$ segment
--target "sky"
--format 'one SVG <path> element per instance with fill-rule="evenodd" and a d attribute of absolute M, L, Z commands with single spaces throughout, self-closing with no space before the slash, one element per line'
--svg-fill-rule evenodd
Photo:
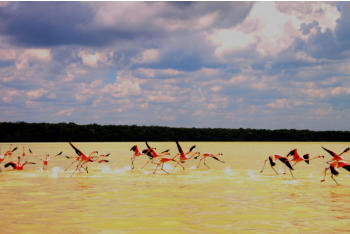
<path fill-rule="evenodd" d="M 168 126 L 173 127 L 337 130 L 350 130 L 350 2 L 115 2 L 0 2 L 0 122 L 46 122 L 50 123 L 71 122 L 79 124 Z"/>

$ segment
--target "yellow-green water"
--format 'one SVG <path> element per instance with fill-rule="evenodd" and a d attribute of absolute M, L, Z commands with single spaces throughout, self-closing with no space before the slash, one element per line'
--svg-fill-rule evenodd
<path fill-rule="evenodd" d="M 329 148 L 336 152 L 342 152 L 350 143 L 268 142 L 187 142 L 181 143 L 185 151 L 195 143 L 199 152 L 223 152 L 226 163 L 222 164 L 209 158 L 207 162 L 211 168 L 194 168 L 199 161 L 193 160 L 185 163 L 186 169 L 167 167 L 170 175 L 163 173 L 152 175 L 153 166 L 149 165 L 144 169 L 140 169 L 147 157 L 137 159 L 134 172 L 129 169 L 130 149 L 133 144 L 138 144 L 140 149 L 146 148 L 144 143 L 82 143 L 76 142 L 76 146 L 86 153 L 97 150 L 101 153 L 111 153 L 109 164 L 90 164 L 89 174 L 83 173 L 72 176 L 62 170 L 72 162 L 62 156 L 49 161 L 48 171 L 41 171 L 41 158 L 46 153 L 54 155 L 63 150 L 63 155 L 75 155 L 68 143 L 14 143 L 18 148 L 13 157 L 22 153 L 22 146 L 30 147 L 35 155 L 25 157 L 39 164 L 25 166 L 24 171 L 13 171 L 2 168 L 0 175 L 0 233 L 228 233 L 330 233 L 350 231 L 350 177 L 347 171 L 341 169 L 337 180 L 341 185 L 337 186 L 328 176 L 325 183 L 320 182 L 325 165 L 323 159 L 311 161 L 311 166 L 300 162 L 295 168 L 294 174 L 297 179 L 291 179 L 289 174 L 276 176 L 268 164 L 263 174 L 258 173 L 266 157 L 270 154 L 286 154 L 292 149 L 297 147 L 300 155 L 308 152 L 312 156 L 322 154 L 330 158 L 321 146 Z M 171 153 L 178 152 L 174 142 L 150 142 L 159 151 L 169 148 Z M 2 154 L 9 144 L 0 143 Z M 350 157 L 350 152 L 343 157 Z M 282 169 L 278 163 L 278 170 Z"/>

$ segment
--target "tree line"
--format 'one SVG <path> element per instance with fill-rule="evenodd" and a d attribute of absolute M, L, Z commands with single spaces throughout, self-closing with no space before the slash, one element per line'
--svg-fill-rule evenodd
<path fill-rule="evenodd" d="M 350 141 L 350 131 L 318 131 L 287 129 L 281 129 L 277 130 L 240 128 L 239 129 L 217 128 L 191 128 L 152 126 L 120 125 L 102 125 L 94 124 L 80 125 L 73 123 L 37 123 L 15 122 L 0 122 L 0 142 L 65 142 L 69 141 L 90 142 L 111 142 L 115 141 L 119 142 L 156 141 L 247 141 L 338 141 L 343 142 Z"/>

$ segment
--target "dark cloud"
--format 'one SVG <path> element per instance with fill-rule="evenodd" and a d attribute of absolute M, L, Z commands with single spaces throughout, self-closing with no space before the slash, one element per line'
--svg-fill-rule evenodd
<path fill-rule="evenodd" d="M 134 33 L 124 29 L 116 29 L 112 30 L 108 29 L 89 26 L 93 19 L 95 12 L 93 8 L 86 4 L 78 2 L 14 2 L 5 7 L 0 8 L 0 32 L 5 35 L 10 36 L 12 44 L 27 47 L 49 47 L 63 45 L 72 45 L 99 46 L 106 45 L 118 39 L 130 39 L 134 37 Z"/>
<path fill-rule="evenodd" d="M 350 3 L 348 2 L 342 2 L 341 11 L 341 16 L 338 20 L 338 25 L 336 29 L 337 41 L 343 49 L 343 50 L 347 50 L 350 49 L 350 39 L 349 41 L 350 33 Z"/>
<path fill-rule="evenodd" d="M 95 17 L 100 5 L 77 2 L 11 2 L 6 6 L 0 8 L 0 33 L 10 37 L 10 42 L 15 45 L 26 47 L 48 47 L 64 45 L 103 46 L 121 40 L 137 40 L 141 41 L 158 37 L 165 33 L 167 20 L 172 19 L 179 20 L 183 22 L 195 20 L 204 14 L 212 13 L 216 13 L 218 17 L 214 23 L 215 27 L 230 27 L 242 21 L 249 12 L 252 3 L 216 3 L 212 2 L 204 3 L 170 3 L 160 11 L 155 11 L 153 15 L 138 19 L 135 17 L 136 21 L 131 24 L 124 18 L 120 18 L 116 19 L 115 25 L 100 25 L 94 21 Z M 154 23 L 157 19 L 161 19 L 166 23 L 157 27 Z M 112 6 L 118 8 L 121 3 L 113 3 Z M 190 31 L 192 25 L 187 25 Z M 151 3 L 148 5 L 152 6 L 157 3 Z"/>

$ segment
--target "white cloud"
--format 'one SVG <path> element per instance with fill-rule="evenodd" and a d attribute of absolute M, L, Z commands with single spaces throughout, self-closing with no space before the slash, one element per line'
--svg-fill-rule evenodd
<path fill-rule="evenodd" d="M 46 89 L 42 88 L 40 88 L 40 89 L 28 91 L 27 93 L 27 97 L 30 99 L 36 99 L 41 97 L 47 94 L 49 92 Z"/>
<path fill-rule="evenodd" d="M 26 49 L 20 54 L 16 60 L 16 68 L 20 70 L 27 68 L 29 64 L 31 61 L 38 62 L 49 62 L 51 59 L 51 50 L 49 49 Z"/>
<path fill-rule="evenodd" d="M 282 99 L 277 99 L 274 101 L 266 105 L 269 107 L 273 109 L 279 109 L 288 108 L 289 106 L 288 100 L 285 98 L 280 98 Z"/>
<path fill-rule="evenodd" d="M 10 103 L 14 98 L 21 95 L 22 93 L 21 91 L 17 90 L 10 90 L 6 89 L 8 90 L 1 90 L 2 100 L 2 101 L 6 103 Z"/>
<path fill-rule="evenodd" d="M 14 60 L 16 57 L 16 53 L 14 49 L 6 49 L 0 48 L 0 60 Z"/>
<path fill-rule="evenodd" d="M 166 77 L 173 76 L 177 76 L 181 74 L 183 74 L 183 72 L 178 70 L 172 69 L 159 69 L 143 68 L 139 68 L 138 71 L 142 76 L 150 77 L 150 78 L 166 76 Z"/>
<path fill-rule="evenodd" d="M 55 117 L 69 116 L 67 117 L 71 116 L 72 116 L 72 115 L 75 110 L 74 108 L 66 108 L 68 109 L 64 109 L 57 112 L 52 115 Z"/>
<path fill-rule="evenodd" d="M 137 57 L 133 59 L 133 62 L 140 64 L 142 64 L 149 63 L 158 62 L 160 58 L 160 54 L 159 50 L 155 49 L 147 49 L 142 52 L 142 54 Z"/>
<path fill-rule="evenodd" d="M 327 29 L 334 31 L 336 26 L 337 20 L 341 14 L 337 11 L 336 6 L 324 3 L 318 3 L 309 4 L 309 2 L 303 4 L 295 3 L 287 3 L 283 2 L 279 3 L 271 2 L 256 2 L 245 20 L 240 24 L 228 29 L 221 29 L 215 30 L 210 34 L 206 35 L 216 48 L 215 53 L 219 58 L 223 58 L 226 54 L 230 54 L 255 46 L 257 52 L 263 57 L 276 55 L 290 47 L 298 37 L 305 40 L 313 33 L 303 34 L 300 29 L 302 24 L 310 24 L 316 21 L 323 32 Z M 312 60 L 312 58 L 299 53 L 298 59 L 305 59 Z M 305 10 L 306 7 L 308 14 L 300 14 L 300 9 Z M 294 6 L 293 10 L 289 10 L 289 6 Z M 311 32 L 316 33 L 316 31 Z"/>
<path fill-rule="evenodd" d="M 97 68 L 99 64 L 100 63 L 110 64 L 109 59 L 113 56 L 113 52 L 98 52 L 92 53 L 87 50 L 81 50 L 78 52 L 78 56 L 81 58 L 84 65 L 94 68 Z"/>
<path fill-rule="evenodd" d="M 109 95 L 115 98 L 118 98 L 127 96 L 131 96 L 140 95 L 141 93 L 140 83 L 139 79 L 135 78 L 131 76 L 130 72 L 118 72 L 116 81 L 112 84 L 108 84 L 102 88 L 101 92 L 104 94 Z"/>

